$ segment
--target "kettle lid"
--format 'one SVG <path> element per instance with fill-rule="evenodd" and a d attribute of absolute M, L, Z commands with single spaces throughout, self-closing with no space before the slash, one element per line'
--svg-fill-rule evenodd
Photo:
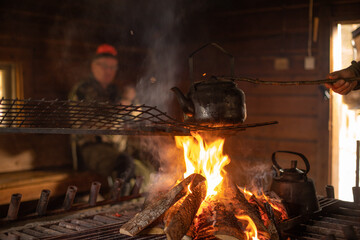
<path fill-rule="evenodd" d="M 283 180 L 300 180 L 304 179 L 304 176 L 306 179 L 306 175 L 304 170 L 300 169 L 297 168 L 297 161 L 295 160 L 291 160 L 291 167 L 286 169 L 279 169 L 279 171 L 281 175 Z"/>
<path fill-rule="evenodd" d="M 306 174 L 308 173 L 310 169 L 310 165 L 307 159 L 303 154 L 295 152 L 287 151 L 277 151 L 272 154 L 272 158 L 273 166 L 277 169 L 280 174 L 280 179 L 285 180 L 293 180 L 293 181 L 297 180 L 301 180 L 305 179 L 306 181 Z M 304 162 L 306 167 L 306 169 L 305 170 L 299 169 L 297 167 L 297 161 L 295 160 L 291 160 L 291 167 L 285 169 L 283 168 L 277 163 L 276 158 L 276 153 L 287 153 L 299 156 Z"/>

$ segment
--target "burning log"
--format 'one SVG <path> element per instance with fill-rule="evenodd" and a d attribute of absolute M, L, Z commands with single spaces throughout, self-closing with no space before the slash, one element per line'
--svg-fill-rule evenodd
<path fill-rule="evenodd" d="M 192 181 L 197 182 L 199 178 L 202 179 L 204 178 L 198 174 L 192 174 L 180 183 L 174 187 L 162 197 L 157 201 L 150 204 L 142 211 L 137 214 L 129 221 L 120 228 L 120 233 L 127 235 L 132 236 L 136 235 L 147 227 L 162 215 L 176 202 L 187 193 L 187 187 Z"/>
<path fill-rule="evenodd" d="M 165 224 L 165 228 L 164 230 L 167 236 L 167 239 L 174 240 L 180 240 L 187 233 L 200 206 L 206 196 L 206 190 L 207 186 L 205 181 L 198 183 L 196 187 L 191 186 L 191 192 L 187 196 L 186 195 L 180 203 L 180 201 L 167 211 L 169 212 L 164 219 Z"/>
<path fill-rule="evenodd" d="M 160 217 L 156 220 L 146 228 L 139 233 L 139 235 L 160 235 L 165 234 L 164 230 L 165 226 L 162 220 L 162 217 Z"/>
<path fill-rule="evenodd" d="M 193 220 L 192 223 L 189 228 L 185 236 L 183 236 L 182 240 L 191 240 L 195 238 L 196 234 L 196 228 L 198 220 L 198 216 L 196 215 Z"/>
<path fill-rule="evenodd" d="M 256 226 L 258 231 L 265 233 L 269 233 L 271 240 L 279 240 L 279 236 L 275 226 L 270 220 L 267 228 L 263 222 L 260 214 L 258 210 L 251 205 L 247 200 L 242 192 L 238 188 L 235 183 L 234 184 L 231 180 L 227 180 L 225 184 L 224 191 L 224 196 L 227 196 L 230 205 L 233 210 L 237 215 L 241 215 L 244 213 L 250 217 Z M 241 210 L 241 212 L 238 211 Z"/>
<path fill-rule="evenodd" d="M 233 240 L 238 239 L 246 239 L 245 233 L 241 230 L 238 226 L 237 220 L 232 212 L 227 209 L 224 203 L 220 199 L 213 197 L 206 199 L 203 203 L 201 207 L 201 212 L 198 216 L 198 223 L 197 228 L 196 239 L 222 239 L 226 240 L 229 239 Z"/>
<path fill-rule="evenodd" d="M 270 220 L 269 215 L 264 203 L 259 200 L 255 195 L 252 195 L 248 200 L 251 205 L 253 205 L 253 207 L 258 209 L 261 216 L 262 221 L 263 221 L 265 226 L 268 226 L 270 224 L 271 218 Z"/>

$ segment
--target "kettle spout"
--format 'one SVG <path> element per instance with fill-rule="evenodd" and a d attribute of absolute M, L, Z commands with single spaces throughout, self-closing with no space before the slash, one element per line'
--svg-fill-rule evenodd
<path fill-rule="evenodd" d="M 185 114 L 190 117 L 193 117 L 194 113 L 194 105 L 192 101 L 186 97 L 184 95 L 179 88 L 175 87 L 171 88 L 171 89 L 175 94 L 184 114 Z"/>

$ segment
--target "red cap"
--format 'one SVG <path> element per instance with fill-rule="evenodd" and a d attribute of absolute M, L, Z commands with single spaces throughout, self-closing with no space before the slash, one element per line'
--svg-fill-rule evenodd
<path fill-rule="evenodd" d="M 101 56 L 108 57 L 115 57 L 116 59 L 117 54 L 117 50 L 112 46 L 108 44 L 101 44 L 103 45 L 99 45 L 96 51 L 96 58 L 99 57 L 103 57 Z"/>

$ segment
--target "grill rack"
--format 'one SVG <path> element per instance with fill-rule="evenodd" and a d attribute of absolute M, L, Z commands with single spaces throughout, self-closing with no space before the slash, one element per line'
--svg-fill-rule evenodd
<path fill-rule="evenodd" d="M 74 239 L 96 239 L 107 240 L 111 239 L 138 240 L 161 240 L 166 239 L 166 235 L 162 234 L 156 235 L 139 235 L 132 237 L 121 234 L 119 232 L 120 227 L 135 215 L 141 209 L 140 205 L 114 205 L 120 208 L 109 209 L 95 214 L 87 214 L 83 215 L 75 214 L 65 219 L 63 218 L 48 222 L 47 221 L 16 227 L 0 232 L 0 238 L 5 240 L 13 236 L 19 236 L 19 239 L 42 239 L 47 240 Z M 308 215 L 303 215 L 280 223 L 281 239 L 305 240 L 334 239 L 338 240 L 359 239 L 360 235 L 360 224 L 359 220 L 360 214 L 360 206 L 353 203 L 329 198 L 320 197 L 319 202 L 321 210 L 315 213 Z"/>
<path fill-rule="evenodd" d="M 190 135 L 190 131 L 224 131 L 230 134 L 234 134 L 247 128 L 269 125 L 279 123 L 276 121 L 248 124 L 234 124 L 230 126 L 216 126 L 202 125 L 195 123 L 185 123 L 177 120 L 171 117 L 156 107 L 144 105 L 131 105 L 111 104 L 107 102 L 85 101 L 57 100 L 8 99 L 2 98 L 0 101 L 0 133 L 37 133 L 60 134 L 95 134 L 118 135 Z"/>

